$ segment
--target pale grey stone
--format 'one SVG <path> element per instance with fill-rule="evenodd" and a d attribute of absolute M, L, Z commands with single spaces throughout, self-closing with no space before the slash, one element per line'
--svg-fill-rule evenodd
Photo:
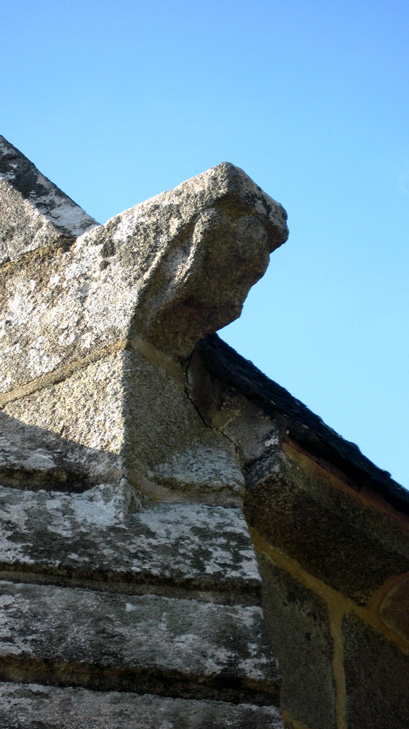
<path fill-rule="evenodd" d="M 62 728 L 77 686 L 99 690 L 101 713 L 95 717 L 93 693 L 82 692 L 84 712 L 72 720 L 89 725 L 88 717 L 112 728 L 127 709 L 127 695 L 100 694 L 103 689 L 166 694 L 166 719 L 158 697 L 151 697 L 152 726 L 209 727 L 282 726 L 277 711 L 253 706 L 278 703 L 279 677 L 259 604 L 260 579 L 242 511 L 230 506 L 241 503 L 245 483 L 233 439 L 204 420 L 186 388 L 185 362 L 198 339 L 237 318 L 250 286 L 264 273 L 270 253 L 287 239 L 286 213 L 239 169 L 225 163 L 88 231 L 63 228 L 68 203 L 63 204 L 53 186 L 19 156 L 17 173 L 7 148 L 3 179 L 12 215 L 20 216 L 29 238 L 19 238 L 12 218 L 7 218 L 6 238 L 16 234 L 3 259 L 18 257 L 3 264 L 0 289 L 0 364 L 3 373 L 0 424 L 1 577 L 0 676 L 9 681 L 33 681 L 71 687 L 63 689 L 33 689 L 48 700 L 35 704 L 31 689 L 15 689 L 22 727 L 33 719 Z M 192 700 L 175 708 L 170 697 Z M 11 696 L 3 693 L 8 721 Z M 139 713 L 141 725 L 148 711 L 146 701 Z"/>
<path fill-rule="evenodd" d="M 87 214 L 57 187 L 41 174 L 35 166 L 18 150 L 0 135 L 0 263 L 15 259 L 26 252 L 56 244 L 72 241 L 81 234 L 97 225 L 96 221 Z"/>
<path fill-rule="evenodd" d="M 167 683 L 175 696 L 187 691 L 196 696 L 215 697 L 214 686 L 220 698 L 250 694 L 262 696 L 265 703 L 274 703 L 277 699 L 279 678 L 276 660 L 270 647 L 260 607 L 223 605 L 193 600 L 175 599 L 152 595 L 133 596 L 97 592 L 84 589 L 44 585 L 16 584 L 4 581 L 0 583 L 1 622 L 0 627 L 0 677 L 11 680 L 25 680 L 37 676 L 41 683 L 67 682 L 89 688 L 136 690 L 141 693 Z"/>
<path fill-rule="evenodd" d="M 98 483 L 109 481 L 120 483 L 121 477 L 120 461 L 117 454 L 88 447 L 75 440 L 62 437 L 57 427 L 56 432 L 51 429 L 49 421 L 44 422 L 45 417 L 42 405 L 49 401 L 46 391 L 44 399 L 39 395 L 37 401 L 38 412 L 36 412 L 36 398 L 30 397 L 17 401 L 14 405 L 18 418 L 12 417 L 6 412 L 0 412 L 0 483 L 19 488 L 40 488 L 74 492 L 83 491 Z M 69 411 L 62 420 L 69 428 Z M 36 426 L 35 422 L 41 423 L 43 427 Z M 61 415 L 61 401 L 60 410 L 56 415 Z M 74 387 L 71 394 L 76 395 Z M 13 404 L 9 408 L 13 410 Z"/>
<path fill-rule="evenodd" d="M 9 440 L 0 452 L 0 468 L 10 484 L 24 475 L 44 486 L 47 478 L 56 488 L 59 480 L 77 490 L 99 483 L 129 482 L 151 499 L 173 501 L 188 497 L 208 503 L 240 504 L 245 484 L 232 440 L 205 424 L 185 389 L 185 378 L 181 360 L 188 356 L 197 339 L 236 318 L 249 288 L 264 272 L 270 252 L 287 237 L 286 216 L 280 205 L 269 198 L 238 168 L 225 163 L 112 219 L 108 223 L 82 235 L 72 246 L 24 257 L 19 266 L 3 266 L 0 297 L 0 365 L 5 375 L 0 385 L 6 415 L 43 431 L 43 440 L 37 449 L 23 447 L 18 467 L 14 468 L 18 447 Z"/>
<path fill-rule="evenodd" d="M 247 598 L 259 601 L 260 578 L 253 548 L 241 509 L 188 504 L 156 504 L 137 513 L 127 514 L 118 498 L 119 487 L 106 484 L 97 486 L 82 494 L 66 494 L 41 490 L 37 492 L 0 487 L 0 569 L 6 574 L 27 575 L 26 579 L 37 575 L 44 580 L 87 581 L 99 589 L 137 591 L 147 583 L 152 591 L 182 589 L 224 591 L 239 601 Z"/>
<path fill-rule="evenodd" d="M 139 695 L 123 692 L 94 692 L 82 689 L 62 689 L 32 684 L 27 685 L 8 683 L 0 685 L 0 722 L 3 729 L 45 729 L 119 729 L 283 729 L 280 713 L 275 706 L 262 707 L 246 704 L 236 705 L 224 702 L 175 699 L 150 695 Z"/>
<path fill-rule="evenodd" d="M 269 252 L 284 242 L 288 233 L 283 208 L 262 192 L 240 169 L 225 163 L 113 218 L 107 223 L 79 237 L 72 247 L 25 259 L 19 266 L 3 271 L 0 295 L 0 365 L 5 374 L 0 389 L 5 392 L 53 371 L 60 366 L 85 357 L 103 347 L 125 340 L 134 341 L 141 337 L 177 360 L 186 358 L 201 337 L 224 326 L 237 317 L 250 287 L 262 276 L 268 263 Z"/>
<path fill-rule="evenodd" d="M 12 478 L 13 467 L 16 481 L 27 476 L 31 468 L 31 481 L 64 487 L 64 473 L 67 489 L 77 490 L 99 482 L 118 482 L 124 478 L 154 500 L 180 500 L 188 497 L 208 503 L 239 504 L 244 492 L 244 480 L 234 447 L 230 440 L 205 425 L 183 387 L 162 368 L 151 362 L 138 352 L 131 349 L 114 353 L 75 372 L 68 378 L 39 392 L 9 403 L 0 417 L 5 429 L 0 437 L 0 471 Z"/>

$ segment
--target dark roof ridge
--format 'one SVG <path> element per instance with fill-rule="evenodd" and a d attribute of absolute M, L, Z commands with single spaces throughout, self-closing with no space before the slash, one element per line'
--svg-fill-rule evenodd
<path fill-rule="evenodd" d="M 354 483 L 355 489 L 365 486 L 382 497 L 387 502 L 399 511 L 409 515 L 409 492 L 391 478 L 390 473 L 379 468 L 362 453 L 357 445 L 341 437 L 320 418 L 284 388 L 266 376 L 251 362 L 240 355 L 216 334 L 212 334 L 203 339 L 199 345 L 207 366 L 210 372 L 229 385 L 239 389 L 272 415 L 279 415 L 284 419 L 289 437 L 314 456 L 323 459 L 348 476 Z"/>

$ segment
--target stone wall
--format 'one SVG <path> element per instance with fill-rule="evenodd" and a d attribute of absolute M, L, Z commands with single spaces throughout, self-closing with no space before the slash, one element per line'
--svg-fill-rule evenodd
<path fill-rule="evenodd" d="M 31 727 L 34 713 L 62 728 L 61 705 L 75 706 L 74 686 L 81 687 L 84 711 L 72 708 L 77 721 L 89 722 L 97 689 L 123 692 L 100 695 L 109 726 L 116 727 L 118 701 L 129 718 L 136 705 L 144 727 L 166 718 L 172 727 L 189 715 L 186 726 L 281 726 L 275 704 L 279 697 L 284 724 L 290 729 L 382 729 L 409 726 L 409 499 L 405 491 L 292 397 L 218 340 L 213 333 L 239 315 L 250 286 L 264 273 L 270 253 L 286 240 L 287 232 L 285 211 L 236 167 L 225 163 L 98 226 L 7 141 L 0 137 L 1 240 L 0 321 L 0 485 L 4 515 L 1 571 L 6 579 L 6 632 L 19 626 L 19 640 L 1 655 L 4 705 L 18 707 L 23 727 Z M 263 610 L 281 673 L 281 684 L 266 641 L 256 591 L 260 584 L 240 508 L 244 511 L 259 563 Z M 52 625 L 72 622 L 77 598 L 86 618 L 54 648 Z M 28 637 L 30 605 L 35 606 L 42 643 Z M 151 631 L 146 652 L 140 627 L 126 617 L 135 610 Z M 149 691 L 168 697 L 159 704 L 153 697 L 141 704 L 134 696 Z M 155 640 L 156 622 L 167 646 L 161 653 Z M 137 662 L 122 639 L 131 631 Z M 171 629 L 165 630 L 161 615 L 166 602 Z M 43 687 L 32 691 L 22 685 L 36 678 Z M 100 600 L 97 591 L 115 592 L 115 600 Z M 48 599 L 55 606 L 46 620 Z M 174 626 L 184 623 L 182 639 Z M 141 597 L 126 601 L 127 592 Z"/>
<path fill-rule="evenodd" d="M 3 139 L 0 149 L 3 161 L 1 181 L 9 214 L 4 218 L 2 236 L 5 261 L 1 270 L 0 406 L 4 415 L 29 427 L 31 436 L 40 428 L 40 447 L 55 451 L 57 437 L 59 464 L 85 484 L 116 482 L 153 498 L 178 499 L 194 498 L 212 503 L 241 503 L 244 481 L 232 443 L 206 426 L 185 391 L 184 362 L 200 338 L 238 317 L 250 286 L 265 272 L 270 253 L 287 238 L 286 216 L 281 206 L 263 193 L 242 171 L 226 163 L 121 214 L 100 227 L 86 218 L 81 236 L 78 227 L 60 232 L 58 214 L 62 192 L 39 174 L 31 163 Z M 43 234 L 34 241 L 25 235 L 29 219 Z M 85 214 L 70 200 L 71 218 L 83 220 Z M 24 176 L 37 181 L 34 191 L 20 183 Z M 25 217 L 18 223 L 21 206 L 25 206 Z"/>
<path fill-rule="evenodd" d="M 112 219 L 105 226 L 87 225 L 82 234 L 53 226 L 58 216 L 52 203 L 63 195 L 5 140 L 0 140 L 2 182 L 8 207 L 1 233 L 5 256 L 0 271 L 0 356 L 1 360 L 0 479 L 0 725 L 5 729 L 104 727 L 182 728 L 283 729 L 279 708 L 280 677 L 262 614 L 259 571 L 242 510 L 244 479 L 233 442 L 205 424 L 186 388 L 185 362 L 198 339 L 237 316 L 250 286 L 265 271 L 270 251 L 282 243 L 287 235 L 284 211 L 239 170 L 227 163 Z M 25 227 L 29 217 L 41 233 L 36 239 L 22 234 L 17 223 Z"/>
<path fill-rule="evenodd" d="M 355 445 L 345 442 L 290 395 L 270 381 L 215 337 L 199 344 L 190 362 L 189 379 L 191 393 L 205 421 L 225 434 L 236 444 L 246 484 L 244 510 L 258 557 L 262 583 L 264 611 L 282 674 L 281 706 L 286 726 L 292 729 L 381 729 L 409 725 L 409 494 L 361 455 Z"/>

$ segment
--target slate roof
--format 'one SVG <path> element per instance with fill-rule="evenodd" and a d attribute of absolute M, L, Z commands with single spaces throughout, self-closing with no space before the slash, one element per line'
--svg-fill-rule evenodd
<path fill-rule="evenodd" d="M 217 335 L 208 335 L 199 345 L 201 356 L 210 372 L 227 385 L 241 391 L 271 415 L 278 416 L 286 430 L 287 437 L 296 443 L 311 456 L 332 466 L 347 476 L 352 487 L 358 490 L 365 487 L 378 494 L 388 503 L 403 513 L 409 514 L 409 492 L 391 478 L 390 473 L 379 468 L 363 455 L 357 445 L 343 438 L 327 425 L 301 402 L 285 389 L 262 373 L 253 363 L 240 355 Z"/>

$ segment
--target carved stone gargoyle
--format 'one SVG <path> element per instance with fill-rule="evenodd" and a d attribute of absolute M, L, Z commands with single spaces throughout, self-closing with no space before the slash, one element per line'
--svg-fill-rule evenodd
<path fill-rule="evenodd" d="M 196 499 L 214 503 L 240 502 L 244 482 L 231 441 L 205 425 L 187 393 L 183 366 L 198 341 L 238 318 L 250 287 L 265 273 L 270 253 L 287 239 L 286 212 L 236 167 L 226 162 L 99 225 L 62 193 L 4 138 L 0 138 L 0 179 L 2 204 L 8 208 L 1 220 L 0 359 L 3 376 L 0 386 L 0 401 L 3 437 L 18 444 L 19 469 L 24 455 L 26 477 L 51 486 L 82 489 L 100 483 L 131 485 L 153 498 L 169 500 Z M 3 474 L 13 479 L 13 448 L 2 453 Z"/>

